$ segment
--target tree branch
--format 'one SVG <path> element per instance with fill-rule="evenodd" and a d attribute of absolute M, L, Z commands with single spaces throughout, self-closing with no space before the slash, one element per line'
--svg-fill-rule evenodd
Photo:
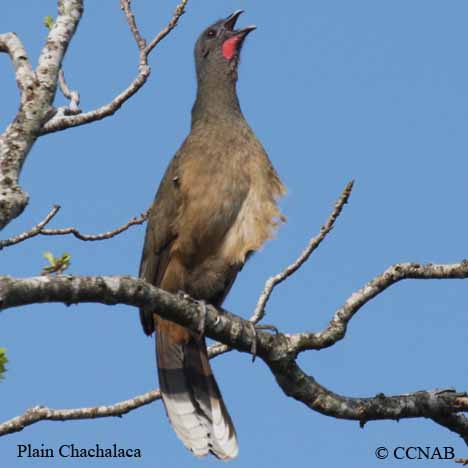
<path fill-rule="evenodd" d="M 93 419 L 113 416 L 120 417 L 131 411 L 161 399 L 161 395 L 159 390 L 152 390 L 141 395 L 136 396 L 130 399 L 122 401 L 112 405 L 90 407 L 71 409 L 54 409 L 43 406 L 37 406 L 29 409 L 23 414 L 13 418 L 0 424 L 0 436 L 21 431 L 26 427 L 43 420 L 57 420 L 61 421 L 81 419 Z M 208 354 L 211 359 L 220 354 L 215 351 L 216 345 L 208 346 Z"/>
<path fill-rule="evenodd" d="M 15 120 L 0 137 L 0 193 L 0 229 L 10 221 L 19 215 L 27 204 L 29 199 L 28 195 L 19 187 L 17 182 L 22 163 L 32 143 L 23 142 L 21 136 L 18 132 L 21 128 L 21 122 L 26 111 L 20 112 L 27 107 L 28 99 L 37 85 L 36 76 L 29 61 L 26 51 L 20 39 L 13 33 L 0 34 L 0 52 L 8 53 L 15 69 L 16 82 L 20 92 L 20 110 Z"/>
<path fill-rule="evenodd" d="M 146 46 L 146 40 L 142 37 L 138 27 L 133 13 L 131 9 L 131 0 L 120 0 L 120 7 L 124 12 L 130 29 L 135 39 L 137 46 L 140 51 L 144 50 Z"/>
<path fill-rule="evenodd" d="M 468 411 L 468 394 L 447 390 L 423 391 L 405 395 L 392 396 L 378 395 L 372 398 L 351 398 L 338 395 L 328 390 L 302 371 L 295 360 L 301 343 L 295 335 L 278 334 L 274 336 L 263 332 L 253 333 L 250 321 L 242 319 L 226 311 L 207 306 L 206 316 L 201 312 L 199 303 L 183 295 L 173 295 L 140 280 L 129 277 L 88 277 L 68 276 L 42 277 L 16 279 L 9 277 L 0 277 L 0 310 L 28 304 L 48 302 L 61 302 L 68 304 L 83 302 L 96 302 L 106 304 L 123 304 L 156 309 L 162 318 L 167 319 L 194 330 L 198 330 L 199 322 L 204 318 L 206 335 L 242 352 L 250 353 L 254 340 L 257 345 L 257 355 L 266 362 L 285 394 L 302 402 L 311 409 L 333 417 L 355 420 L 363 424 L 368 421 L 387 419 L 395 420 L 419 417 L 430 418 L 466 438 L 466 418 L 454 418 L 452 414 Z M 430 265 L 440 278 L 443 272 L 454 274 L 450 269 L 457 269 L 456 277 L 468 277 L 468 262 L 463 262 L 454 266 L 448 265 Z M 428 277 L 430 271 L 425 271 L 422 277 Z"/>
<path fill-rule="evenodd" d="M 336 203 L 332 212 L 326 222 L 321 228 L 319 234 L 312 238 L 307 246 L 295 261 L 278 274 L 269 278 L 265 283 L 264 288 L 259 297 L 257 304 L 253 313 L 249 320 L 255 325 L 264 318 L 266 305 L 275 287 L 294 274 L 309 258 L 312 253 L 316 250 L 327 235 L 333 228 L 335 222 L 341 213 L 344 206 L 348 201 L 354 185 L 354 181 L 350 181 L 345 187 Z M 211 352 L 217 356 L 231 350 L 227 345 L 217 343 L 211 346 Z"/>
<path fill-rule="evenodd" d="M 75 228 L 71 227 L 58 229 L 41 229 L 39 234 L 44 235 L 51 236 L 72 234 L 77 238 L 84 241 L 95 241 L 109 239 L 116 236 L 121 233 L 127 230 L 131 226 L 143 224 L 146 220 L 148 216 L 149 211 L 147 210 L 138 217 L 133 218 L 123 225 L 113 230 L 106 232 L 98 234 L 83 234 Z M 1 242 L 0 247 L 1 249 Z"/>
<path fill-rule="evenodd" d="M 285 394 L 303 403 L 310 408 L 323 414 L 337 418 L 359 421 L 362 428 L 367 421 L 378 420 L 396 420 L 421 417 L 435 419 L 439 424 L 445 420 L 452 419 L 452 424 L 442 424 L 461 436 L 467 444 L 468 432 L 465 416 L 451 414 L 468 410 L 468 393 L 458 393 L 452 389 L 446 390 L 419 391 L 405 395 L 389 396 L 382 394 L 369 398 L 354 398 L 337 395 L 319 384 L 313 378 L 302 371 L 295 361 L 266 361 Z M 457 424 L 453 423 L 456 418 Z"/>
<path fill-rule="evenodd" d="M 50 222 L 60 209 L 60 205 L 54 205 L 52 209 L 45 218 L 30 230 L 18 235 L 5 240 L 0 240 L 0 251 L 5 247 L 17 244 L 28 239 L 36 236 L 41 233 L 43 228 Z"/>
<path fill-rule="evenodd" d="M 24 94 L 26 93 L 27 89 L 35 83 L 36 77 L 28 58 L 26 51 L 19 37 L 14 33 L 6 33 L 4 34 L 0 34 L 0 51 L 9 54 L 11 60 L 15 70 L 16 81 L 21 95 L 21 101 L 23 102 L 25 98 Z"/>
<path fill-rule="evenodd" d="M 189 0 L 182 0 L 177 6 L 173 16 L 169 22 L 164 29 L 159 32 L 150 42 L 145 48 L 143 52 L 147 58 L 152 51 L 177 25 L 179 19 L 185 12 L 185 8 Z"/>
<path fill-rule="evenodd" d="M 20 106 L 15 118 L 0 137 L 0 230 L 23 211 L 28 202 L 28 195 L 18 186 L 18 180 L 23 164 L 43 125 L 50 117 L 53 112 L 52 103 L 55 96 L 59 70 L 66 50 L 81 17 L 83 9 L 83 0 L 58 0 L 58 6 L 59 14 L 48 34 L 47 40 L 40 54 L 37 68 L 35 74 L 31 68 L 26 53 L 18 38 L 12 33 L 2 35 L 0 41 L 0 51 L 5 51 L 9 53 L 15 67 L 17 80 L 21 93 Z"/>
<path fill-rule="evenodd" d="M 60 89 L 64 97 L 68 99 L 70 103 L 68 107 L 58 109 L 58 114 L 69 115 L 75 115 L 81 113 L 81 110 L 79 109 L 80 97 L 79 92 L 75 90 L 70 90 L 66 82 L 64 73 L 62 68 L 60 69 L 58 77 L 58 81 Z"/>
<path fill-rule="evenodd" d="M 108 104 L 87 113 L 79 113 L 79 94 L 75 91 L 71 91 L 66 84 L 61 67 L 64 55 L 79 22 L 83 11 L 83 0 L 58 0 L 58 16 L 49 31 L 46 43 L 41 52 L 37 69 L 33 71 L 22 43 L 14 33 L 0 34 L 0 52 L 5 52 L 9 54 L 15 69 L 16 77 L 21 96 L 19 110 L 14 120 L 0 137 L 0 226 L 0 230 L 13 219 L 21 214 L 28 202 L 28 196 L 17 183 L 25 159 L 38 136 L 98 120 L 113 114 L 132 96 L 143 86 L 150 74 L 147 58 L 155 46 L 174 29 L 185 10 L 188 0 L 181 0 L 169 22 L 163 30 L 158 33 L 147 47 L 140 34 L 130 8 L 130 0 L 122 0 L 121 4 L 140 50 L 139 74 L 128 87 Z M 52 104 L 58 83 L 63 93 L 71 101 L 67 109 L 53 109 Z"/>
<path fill-rule="evenodd" d="M 26 427 L 42 420 L 52 420 L 59 421 L 85 419 L 93 419 L 114 416 L 120 417 L 125 414 L 135 409 L 153 402 L 161 398 L 160 390 L 153 390 L 142 395 L 108 406 L 101 406 L 73 409 L 54 409 L 41 406 L 32 407 L 20 416 L 11 419 L 0 424 L 0 436 L 21 431 Z"/>
<path fill-rule="evenodd" d="M 335 205 L 334 209 L 324 225 L 321 228 L 319 234 L 312 238 L 307 246 L 295 261 L 278 274 L 269 278 L 266 282 L 258 301 L 253 315 L 251 319 L 253 323 L 257 323 L 265 316 L 265 307 L 275 287 L 296 272 L 309 258 L 312 253 L 316 250 L 327 235 L 333 228 L 335 222 L 341 213 L 344 206 L 347 203 L 353 189 L 354 181 L 350 181 L 345 187 Z"/>
<path fill-rule="evenodd" d="M 139 66 L 137 75 L 127 88 L 110 102 L 94 110 L 76 115 L 56 115 L 42 126 L 41 134 L 46 134 L 63 130 L 69 128 L 86 124 L 95 121 L 103 119 L 112 115 L 145 84 L 151 72 L 148 62 L 148 58 L 153 48 L 175 28 L 180 18 L 184 13 L 188 0 L 181 0 L 177 6 L 171 19 L 164 29 L 158 33 L 148 46 L 144 46 L 145 42 L 138 29 L 130 6 L 131 0 L 121 0 L 121 7 L 125 14 L 131 30 L 134 36 L 140 51 Z"/>
<path fill-rule="evenodd" d="M 296 359 L 298 354 L 307 349 L 320 349 L 331 345 L 344 337 L 348 323 L 357 311 L 367 302 L 393 284 L 403 279 L 468 278 L 468 260 L 455 264 L 427 264 L 405 263 L 392 266 L 351 296 L 336 313 L 326 329 L 318 333 L 301 333 L 286 335 L 279 333 L 275 335 L 254 331 L 251 321 L 257 317 L 254 313 L 251 320 L 245 320 L 226 311 L 209 306 L 202 313 L 198 302 L 185 295 L 175 295 L 132 277 L 114 277 L 44 276 L 20 279 L 4 276 L 0 277 L 0 310 L 23 305 L 50 302 L 61 302 L 67 305 L 84 302 L 94 302 L 112 305 L 118 303 L 157 310 L 162 318 L 175 322 L 196 332 L 203 321 L 206 336 L 224 343 L 210 348 L 210 356 L 218 355 L 230 348 L 249 353 L 255 348 L 256 354 L 265 361 L 285 394 L 299 400 L 311 409 L 332 417 L 359 421 L 362 427 L 367 421 L 387 419 L 393 420 L 421 417 L 428 418 L 458 434 L 468 443 L 468 419 L 459 412 L 468 412 L 468 393 L 458 393 L 453 390 L 420 391 L 405 395 L 387 396 L 382 394 L 367 398 L 352 398 L 335 394 L 318 383 L 298 366 Z M 160 393 L 149 393 L 111 406 L 65 410 L 54 410 L 47 408 L 32 408 L 22 415 L 0 425 L 0 434 L 18 431 L 27 425 L 45 419 L 81 419 L 122 414 L 158 398 Z M 350 194 L 352 187 L 350 182 L 343 192 L 327 222 L 299 258 L 272 281 L 268 296 L 274 286 L 291 275 L 303 264 L 332 228 Z M 264 306 L 268 299 L 264 290 L 258 302 Z"/>
<path fill-rule="evenodd" d="M 126 276 L 82 276 L 60 275 L 55 277 L 49 276 L 42 276 L 27 278 L 14 278 L 7 276 L 0 276 L 0 311 L 13 307 L 41 303 L 60 302 L 68 305 L 78 303 L 94 302 L 111 305 L 118 304 L 124 304 L 139 307 L 149 307 L 161 311 L 160 315 L 195 330 L 202 315 L 198 302 L 188 297 L 175 295 L 147 283 L 142 280 Z M 213 327 L 214 335 L 207 334 L 211 337 L 228 344 L 236 342 L 236 348 L 249 352 L 254 338 L 250 322 L 207 305 L 207 331 Z M 259 342 L 267 342 L 273 337 L 266 333 L 258 333 Z"/>
<path fill-rule="evenodd" d="M 44 219 L 30 230 L 18 235 L 5 240 L 0 240 L 0 250 L 8 246 L 14 245 L 38 235 L 55 236 L 72 234 L 77 238 L 84 241 L 95 241 L 109 239 L 116 236 L 130 228 L 131 226 L 143 224 L 146 220 L 148 216 L 149 210 L 146 211 L 139 216 L 131 219 L 123 225 L 113 230 L 98 234 L 87 235 L 82 233 L 73 227 L 57 229 L 43 229 L 50 222 L 60 209 L 60 205 L 55 205 Z"/>
<path fill-rule="evenodd" d="M 443 414 L 431 417 L 432 420 L 442 426 L 454 432 L 459 434 L 468 446 L 468 418 L 462 414 Z"/>
<path fill-rule="evenodd" d="M 294 347 L 299 352 L 312 349 L 316 350 L 329 347 L 345 337 L 348 324 L 359 309 L 372 299 L 397 282 L 407 279 L 468 279 L 468 259 L 454 264 L 437 264 L 399 263 L 390 267 L 380 275 L 374 278 L 359 290 L 351 295 L 342 306 L 335 313 L 325 330 L 318 333 L 299 333 L 293 336 Z"/>

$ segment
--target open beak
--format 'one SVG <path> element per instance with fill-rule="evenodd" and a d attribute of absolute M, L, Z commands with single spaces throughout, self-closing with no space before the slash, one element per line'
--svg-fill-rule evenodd
<path fill-rule="evenodd" d="M 248 26 L 242 29 L 238 30 L 234 30 L 237 20 L 239 17 L 243 12 L 243 10 L 237 10 L 228 17 L 225 19 L 224 24 L 225 29 L 235 34 L 232 35 L 238 36 L 236 35 L 241 35 L 244 37 L 249 33 L 257 28 L 256 27 L 255 25 Z"/>

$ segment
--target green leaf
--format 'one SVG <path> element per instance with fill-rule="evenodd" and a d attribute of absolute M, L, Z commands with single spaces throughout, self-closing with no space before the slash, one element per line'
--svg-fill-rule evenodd
<path fill-rule="evenodd" d="M 61 272 L 66 270 L 70 265 L 71 255 L 67 253 L 64 253 L 57 261 L 57 265 L 59 269 L 58 271 Z"/>
<path fill-rule="evenodd" d="M 72 256 L 68 253 L 64 253 L 61 258 L 62 261 L 68 263 L 70 263 L 71 257 Z"/>
<path fill-rule="evenodd" d="M 5 365 L 8 361 L 7 357 L 6 356 L 6 349 L 4 348 L 0 348 L 0 381 L 4 379 L 4 373 L 6 372 L 6 368 Z"/>
<path fill-rule="evenodd" d="M 49 15 L 45 17 L 44 18 L 43 22 L 46 28 L 51 29 L 54 23 L 54 20 L 52 16 Z"/>
<path fill-rule="evenodd" d="M 48 261 L 50 265 L 43 267 L 42 275 L 48 275 L 54 273 L 59 274 L 66 270 L 70 266 L 71 262 L 71 256 L 69 253 L 65 253 L 60 257 L 56 257 L 50 252 L 45 252 L 43 255 Z"/>
<path fill-rule="evenodd" d="M 52 253 L 48 251 L 46 252 L 44 252 L 43 255 L 44 258 L 49 261 L 50 265 L 52 265 L 53 266 L 55 262 L 55 259 Z"/>

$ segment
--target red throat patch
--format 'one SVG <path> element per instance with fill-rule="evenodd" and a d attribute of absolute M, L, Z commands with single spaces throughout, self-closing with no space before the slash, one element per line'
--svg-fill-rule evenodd
<path fill-rule="evenodd" d="M 237 50 L 237 45 L 241 38 L 241 35 L 237 35 L 230 38 L 225 41 L 222 45 L 222 53 L 225 59 L 230 60 L 232 59 Z"/>

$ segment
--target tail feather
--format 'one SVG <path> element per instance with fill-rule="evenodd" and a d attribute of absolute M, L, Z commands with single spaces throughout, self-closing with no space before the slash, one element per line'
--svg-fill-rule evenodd
<path fill-rule="evenodd" d="M 198 456 L 204 456 L 210 452 L 220 459 L 230 459 L 235 457 L 238 452 L 237 438 L 233 424 L 211 370 L 204 340 L 193 338 L 186 344 L 179 344 L 172 341 L 170 336 L 157 329 L 157 354 L 158 370 L 161 392 L 168 417 L 177 435 L 188 449 Z"/>

